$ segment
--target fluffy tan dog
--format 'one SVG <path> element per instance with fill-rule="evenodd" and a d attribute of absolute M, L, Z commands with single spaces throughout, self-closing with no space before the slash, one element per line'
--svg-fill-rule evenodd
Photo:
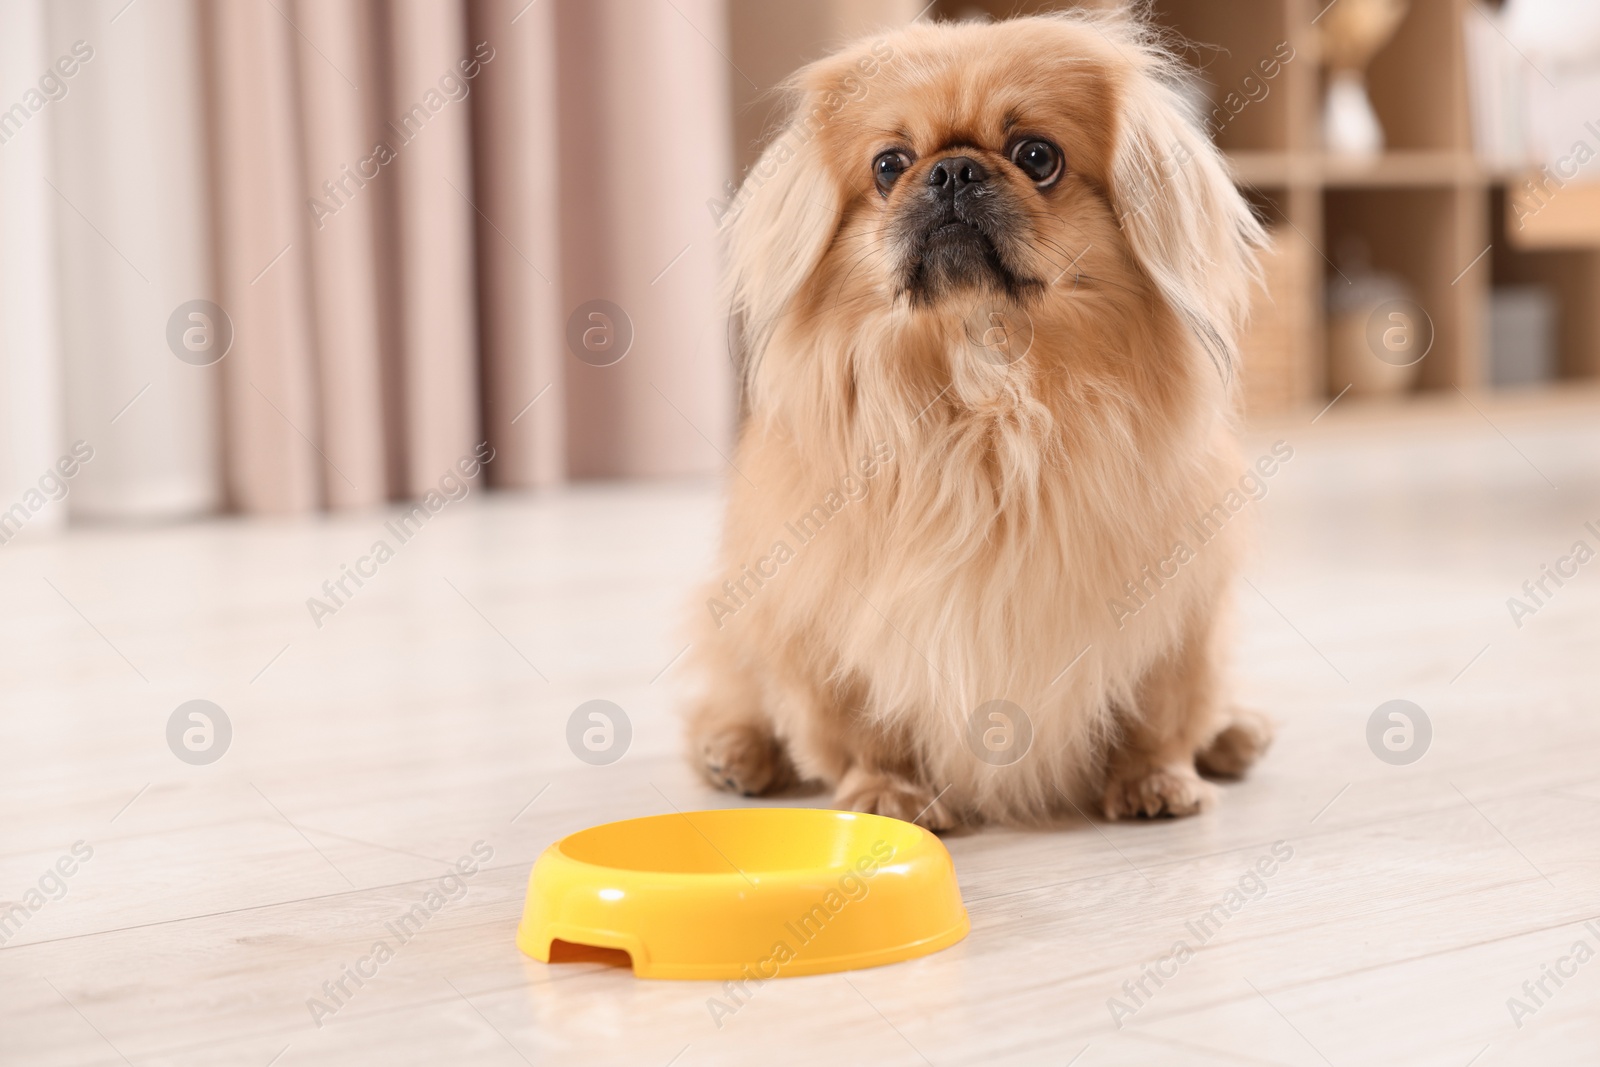
<path fill-rule="evenodd" d="M 1136 17 L 1075 14 L 980 24 L 922 24 L 847 48 L 797 75 L 793 116 L 748 177 L 727 213 L 733 305 L 744 321 L 745 405 L 718 574 L 701 598 L 695 650 L 707 689 L 689 717 L 693 757 L 715 784 L 751 795 L 818 780 L 845 806 L 946 828 L 962 821 L 1036 821 L 1095 802 L 1108 817 L 1194 814 L 1216 797 L 1196 770 L 1238 776 L 1270 743 L 1268 721 L 1230 706 L 1220 678 L 1220 632 L 1242 524 L 1216 510 L 1245 469 L 1236 453 L 1233 355 L 1263 232 L 1183 101 L 1178 67 Z"/>

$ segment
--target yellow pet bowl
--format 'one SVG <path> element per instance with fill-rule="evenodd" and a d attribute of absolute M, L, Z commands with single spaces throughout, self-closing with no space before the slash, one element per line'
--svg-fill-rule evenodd
<path fill-rule="evenodd" d="M 970 927 L 948 851 L 933 834 L 914 824 L 874 815 L 826 810 L 777 808 L 713 810 L 647 817 L 606 824 L 569 835 L 548 848 L 534 864 L 517 941 L 520 950 L 541 961 L 593 957 L 592 949 L 626 952 L 638 977 L 685 979 L 762 979 L 846 970 L 906 960 L 945 948 L 962 939 Z"/>

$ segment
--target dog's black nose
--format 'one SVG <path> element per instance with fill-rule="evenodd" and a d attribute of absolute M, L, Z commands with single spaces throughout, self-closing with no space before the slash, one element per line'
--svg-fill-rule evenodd
<path fill-rule="evenodd" d="M 943 196 L 952 197 L 971 186 L 981 185 L 989 179 L 989 173 L 980 162 L 965 156 L 951 156 L 937 161 L 928 173 L 927 184 Z"/>

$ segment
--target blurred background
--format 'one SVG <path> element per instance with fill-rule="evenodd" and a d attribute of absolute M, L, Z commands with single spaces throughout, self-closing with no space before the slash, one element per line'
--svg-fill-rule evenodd
<path fill-rule="evenodd" d="M 718 216 L 778 115 L 774 88 L 799 65 L 851 37 L 918 17 L 985 18 L 1060 5 L 907 0 L 397 1 L 6 0 L 0 9 L 0 509 L 21 503 L 0 534 L 38 533 L 72 519 L 129 520 L 359 508 L 420 496 L 480 443 L 494 449 L 489 485 L 522 490 L 578 479 L 671 477 L 721 471 L 735 422 L 727 320 L 717 310 Z M 1199 73 L 1194 102 L 1274 235 L 1244 360 L 1247 409 L 1255 420 L 1326 403 L 1578 383 L 1600 375 L 1600 132 L 1600 8 L 1573 0 L 1509 0 L 1502 8 L 1463 0 L 1162 0 L 1153 10 Z M 59 488 L 38 483 L 80 441 L 92 453 Z"/>

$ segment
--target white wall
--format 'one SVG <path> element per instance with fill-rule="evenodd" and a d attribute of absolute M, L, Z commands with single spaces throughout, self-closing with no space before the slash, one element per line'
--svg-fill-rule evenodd
<path fill-rule="evenodd" d="M 73 516 L 158 518 L 212 510 L 221 503 L 217 385 L 220 366 L 198 367 L 179 361 L 166 344 L 167 319 L 182 302 L 215 296 L 211 293 L 197 14 L 191 0 L 57 0 L 49 4 L 48 54 L 67 54 L 79 39 L 94 53 L 72 79 L 67 97 L 50 107 L 54 146 L 55 216 L 66 407 L 66 437 L 90 441 L 96 456 L 79 476 L 69 499 Z"/>
<path fill-rule="evenodd" d="M 59 355 L 55 313 L 55 272 L 51 230 L 55 195 L 47 184 L 53 103 L 45 103 L 16 127 L 6 126 L 7 141 L 0 145 L 0 512 L 18 502 L 60 454 L 62 443 Z M 46 52 L 44 0 L 12 0 L 0 5 L 0 110 L 19 104 L 27 111 L 26 96 L 54 58 Z M 53 502 L 40 508 L 26 524 L 29 530 L 58 526 L 65 516 L 65 505 Z"/>

